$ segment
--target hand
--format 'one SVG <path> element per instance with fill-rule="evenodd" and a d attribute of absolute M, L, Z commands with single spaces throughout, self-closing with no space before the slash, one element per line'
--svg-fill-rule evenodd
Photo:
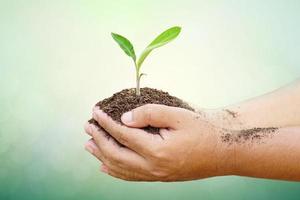
<path fill-rule="evenodd" d="M 107 114 L 96 108 L 93 112 L 93 117 L 104 130 L 100 129 L 94 125 L 90 124 L 86 124 L 85 131 L 93 137 L 86 145 L 87 150 L 103 162 L 102 170 L 112 176 L 126 180 L 137 181 L 175 181 L 190 180 L 214 176 L 231 174 L 234 167 L 234 151 L 233 146 L 222 143 L 220 138 L 221 130 L 210 123 L 201 115 L 184 109 L 153 104 L 149 104 L 138 108 L 126 113 L 122 117 L 122 121 L 126 126 L 117 123 L 110 118 Z M 159 134 L 150 134 L 139 128 L 149 126 L 147 125 L 160 128 Z M 113 137 L 108 137 L 107 133 Z M 117 143 L 119 143 L 125 146 L 121 146 Z"/>

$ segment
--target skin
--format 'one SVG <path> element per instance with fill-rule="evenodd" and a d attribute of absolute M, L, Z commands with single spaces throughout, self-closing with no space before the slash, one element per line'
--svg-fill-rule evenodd
<path fill-rule="evenodd" d="M 102 162 L 100 170 L 114 177 L 130 181 L 182 181 L 206 178 L 216 176 L 235 175 L 295 181 L 300 181 L 300 79 L 290 85 L 268 94 L 237 104 L 218 109 L 209 110 L 201 109 L 198 113 L 179 108 L 153 104 L 144 105 L 124 114 L 122 118 L 123 125 L 115 122 L 97 107 L 93 108 L 93 117 L 105 131 L 101 130 L 89 123 L 85 125 L 85 130 L 92 138 L 84 145 L 88 151 Z M 224 141 L 224 133 L 229 134 L 233 139 L 244 129 L 276 127 L 275 131 L 267 134 L 257 133 L 263 137 L 261 139 Z M 149 125 L 160 128 L 160 136 L 147 133 L 139 128 Z"/>

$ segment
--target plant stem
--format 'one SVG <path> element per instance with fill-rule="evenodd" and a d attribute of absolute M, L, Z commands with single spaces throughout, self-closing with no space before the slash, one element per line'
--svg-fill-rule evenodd
<path fill-rule="evenodd" d="M 140 82 L 139 73 L 137 73 L 136 76 L 136 95 L 139 96 L 140 96 Z"/>
<path fill-rule="evenodd" d="M 140 75 L 139 70 L 135 62 L 136 72 L 136 95 L 139 96 L 140 96 Z"/>

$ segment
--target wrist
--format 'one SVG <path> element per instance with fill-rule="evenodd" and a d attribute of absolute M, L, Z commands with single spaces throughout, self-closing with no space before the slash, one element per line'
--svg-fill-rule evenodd
<path fill-rule="evenodd" d="M 229 132 L 224 133 L 224 129 L 217 129 L 217 157 L 216 155 L 217 161 L 216 160 L 217 166 L 217 172 L 216 172 L 218 176 L 231 175 L 235 175 L 239 172 L 238 171 L 236 164 L 237 154 L 237 147 L 236 143 L 229 143 L 224 141 L 224 134 L 226 134 Z"/>
<path fill-rule="evenodd" d="M 216 136 L 216 175 L 219 176 L 230 175 L 234 175 L 238 174 L 238 168 L 236 162 L 238 154 L 238 145 L 233 141 L 228 140 L 229 135 L 231 135 L 238 130 L 241 130 L 243 127 L 241 122 L 240 122 L 238 113 L 232 110 L 226 109 L 214 109 L 212 110 L 208 110 L 204 111 L 206 120 L 212 125 Z"/>

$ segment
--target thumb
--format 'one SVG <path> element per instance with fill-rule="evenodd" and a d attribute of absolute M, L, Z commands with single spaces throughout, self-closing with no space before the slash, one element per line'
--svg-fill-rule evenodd
<path fill-rule="evenodd" d="M 184 117 L 186 114 L 187 110 L 180 108 L 156 104 L 146 104 L 146 105 L 139 107 L 136 108 L 130 111 L 123 114 L 121 118 L 122 122 L 126 125 L 132 127 L 139 127 L 137 128 L 143 127 L 150 126 L 162 128 L 173 128 L 175 129 L 179 127 L 183 122 Z"/>

